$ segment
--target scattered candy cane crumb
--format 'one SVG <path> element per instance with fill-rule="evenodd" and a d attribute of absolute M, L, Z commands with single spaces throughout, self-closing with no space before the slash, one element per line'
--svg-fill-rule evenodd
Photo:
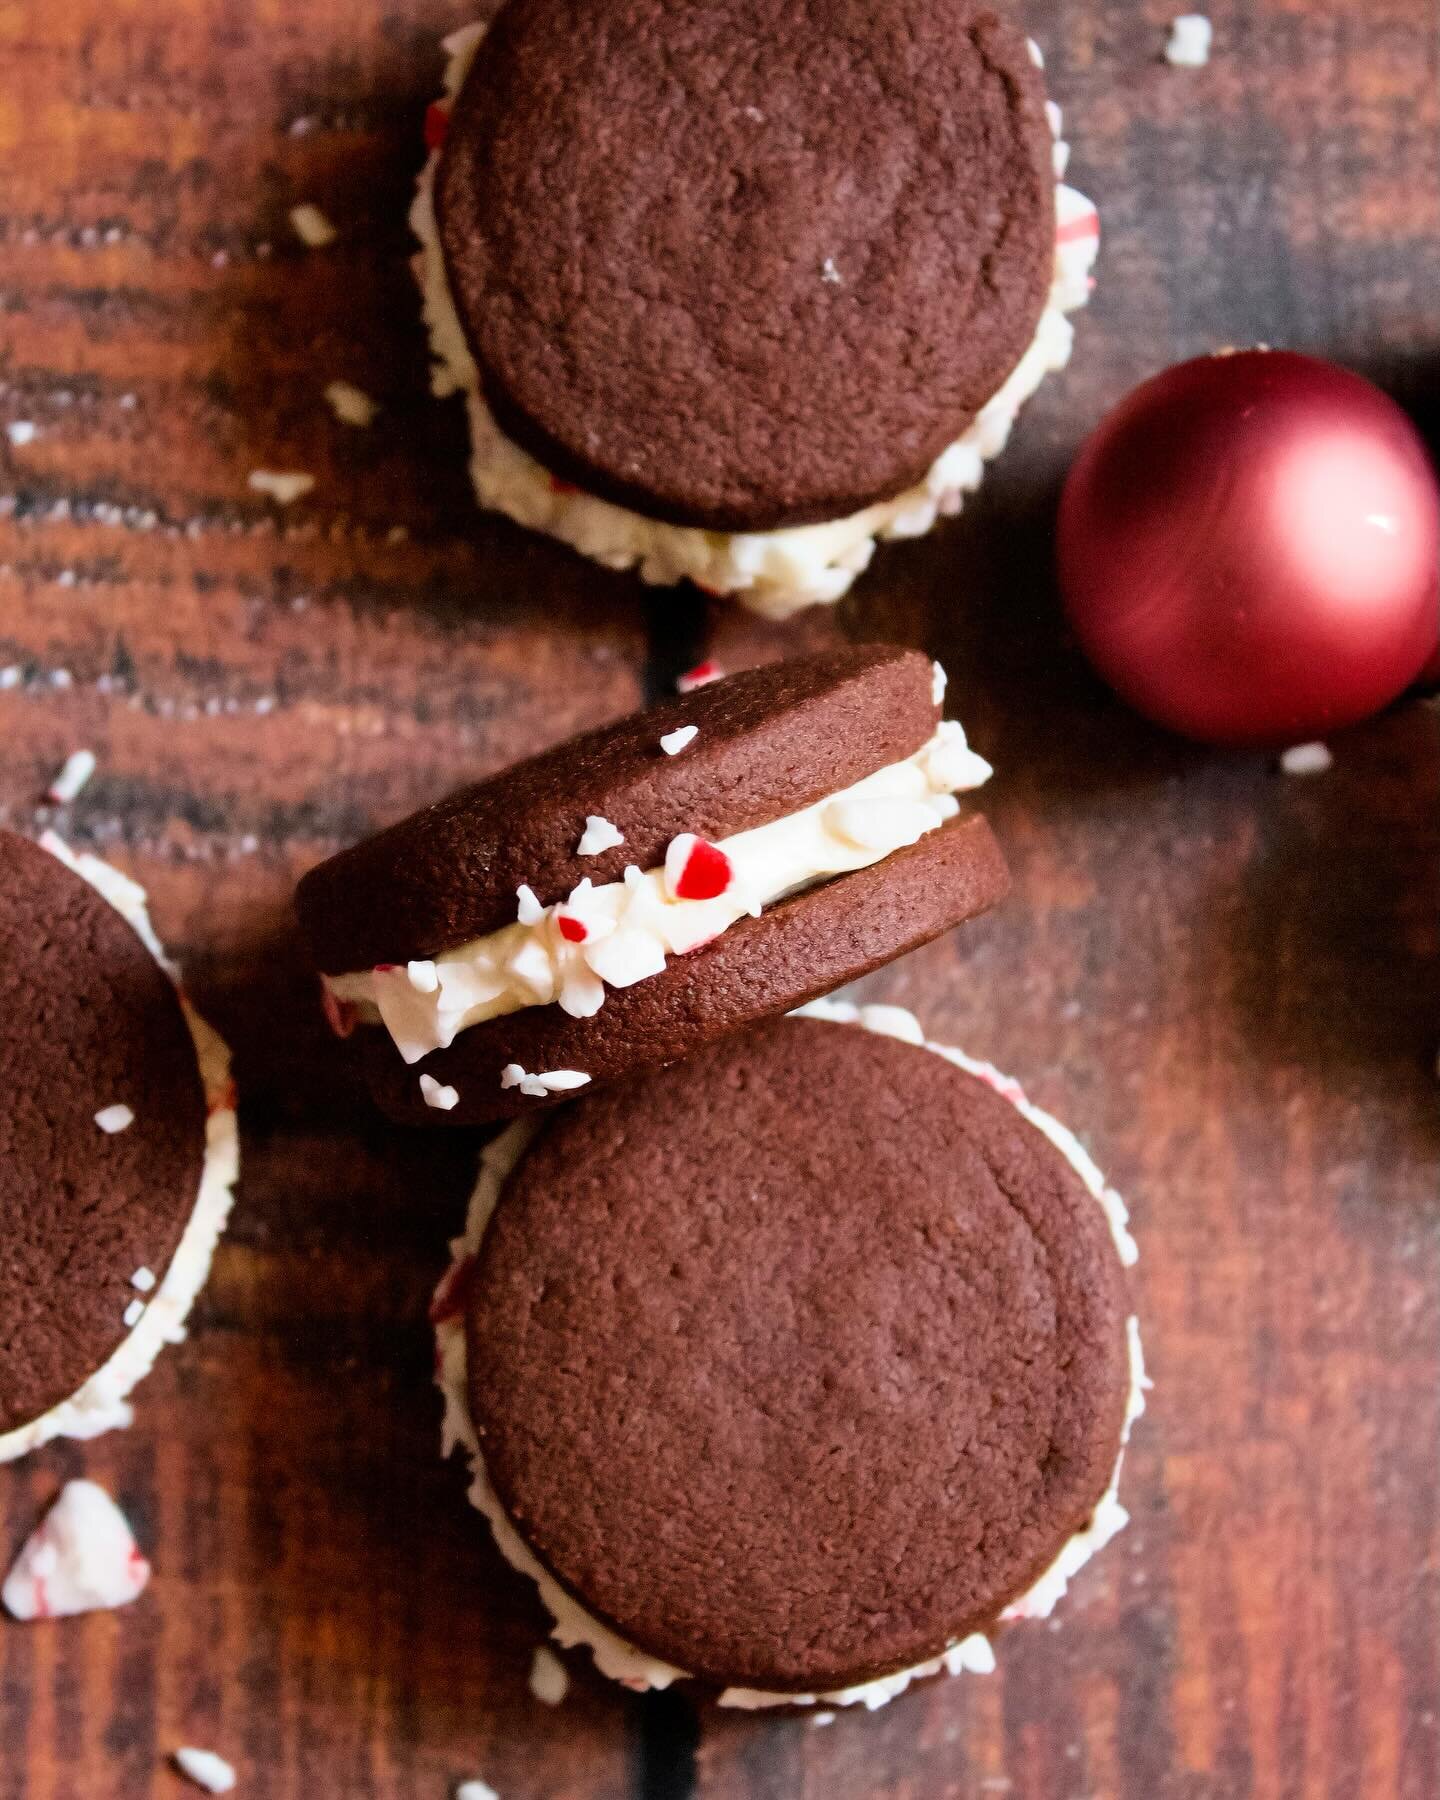
<path fill-rule="evenodd" d="M 275 471 L 256 469 L 248 473 L 247 484 L 252 490 L 272 498 L 278 505 L 287 506 L 311 491 L 315 485 L 315 477 L 308 473 L 293 471 Z"/>
<path fill-rule="evenodd" d="M 79 749 L 70 755 L 51 783 L 47 791 L 47 798 L 57 804 L 67 804 L 76 799 L 93 775 L 97 766 L 95 753 L 87 749 Z"/>
<path fill-rule="evenodd" d="M 38 435 L 38 426 L 32 421 L 18 420 L 7 423 L 5 430 L 10 443 L 18 448 L 32 443 Z"/>
<path fill-rule="evenodd" d="M 1213 37 L 1213 28 L 1208 16 L 1197 14 L 1186 14 L 1177 17 L 1172 23 L 1165 53 L 1166 60 L 1174 67 L 1199 68 L 1208 64 Z"/>
<path fill-rule="evenodd" d="M 660 745 L 666 756 L 674 756 L 683 751 L 698 736 L 698 728 L 694 726 L 684 726 L 673 732 L 663 735 L 660 739 Z"/>
<path fill-rule="evenodd" d="M 812 1728 L 823 1728 L 834 1723 L 836 1716 L 834 1711 L 821 1711 L 814 1714 L 810 1721 Z"/>
<path fill-rule="evenodd" d="M 296 234 L 308 248 L 323 248 L 334 242 L 338 236 L 336 228 L 318 206 L 307 202 L 293 207 L 289 214 L 290 222 Z"/>
<path fill-rule="evenodd" d="M 113 1135 L 125 1131 L 133 1124 L 135 1116 L 132 1109 L 124 1103 L 115 1103 L 101 1109 L 95 1113 L 94 1120 L 99 1129 L 108 1135 Z"/>
<path fill-rule="evenodd" d="M 509 1063 L 503 1069 L 499 1078 L 502 1091 L 517 1087 L 524 1096 L 542 1098 L 553 1092 L 571 1091 L 589 1083 L 591 1078 L 588 1073 L 571 1070 L 558 1070 L 530 1075 L 520 1064 Z"/>
<path fill-rule="evenodd" d="M 598 855 L 609 849 L 623 845 L 625 841 L 623 834 L 607 819 L 600 815 L 587 815 L 585 830 L 578 843 L 576 855 L 588 857 Z"/>
<path fill-rule="evenodd" d="M 422 1073 L 419 1078 L 419 1084 L 426 1106 L 432 1109 L 443 1111 L 450 1111 L 457 1105 L 459 1098 L 458 1090 L 454 1086 L 442 1084 L 427 1073 Z"/>
<path fill-rule="evenodd" d="M 948 678 L 945 669 L 938 661 L 933 661 L 932 666 L 932 701 L 939 708 L 943 703 L 946 691 Z"/>
<path fill-rule="evenodd" d="M 127 1329 L 133 1329 L 140 1321 L 144 1315 L 145 1306 L 143 1301 L 137 1298 L 131 1300 L 127 1305 L 122 1316 L 122 1320 Z"/>
<path fill-rule="evenodd" d="M 455 1790 L 454 1800 L 500 1800 L 497 1792 L 482 1780 L 470 1779 L 459 1783 Z"/>
<path fill-rule="evenodd" d="M 683 674 L 676 680 L 676 691 L 682 695 L 690 693 L 723 677 L 724 671 L 717 661 L 707 659 Z"/>
<path fill-rule="evenodd" d="M 330 382 L 325 389 L 325 396 L 335 415 L 342 423 L 358 428 L 371 426 L 378 410 L 377 403 L 363 390 L 351 383 L 341 380 Z"/>
<path fill-rule="evenodd" d="M 31 1621 L 119 1607 L 136 1600 L 150 1579 L 150 1565 L 137 1546 L 127 1519 L 109 1495 L 94 1482 L 74 1479 L 66 1484 L 49 1512 L 25 1544 L 0 1590 L 0 1601 L 15 1620 Z"/>
<path fill-rule="evenodd" d="M 10 665 L 0 670 L 0 690 L 8 690 L 20 686 L 23 680 L 23 670 L 17 665 Z"/>
<path fill-rule="evenodd" d="M 157 1284 L 157 1279 L 153 1271 L 147 1266 L 140 1266 L 131 1277 L 131 1284 L 138 1292 L 145 1293 L 153 1291 Z"/>
<path fill-rule="evenodd" d="M 529 1680 L 530 1691 L 539 1701 L 550 1706 L 557 1706 L 565 1699 L 569 1685 L 569 1676 L 564 1666 L 551 1650 L 541 1645 L 534 1653 Z"/>
<path fill-rule="evenodd" d="M 1281 769 L 1286 775 L 1297 776 L 1314 775 L 1328 771 L 1333 766 L 1333 756 L 1324 742 L 1310 742 L 1291 747 L 1282 753 L 1279 760 Z"/>
<path fill-rule="evenodd" d="M 180 1773 L 197 1786 L 213 1794 L 227 1793 L 235 1787 L 237 1778 L 235 1769 L 222 1757 L 213 1751 L 192 1747 L 182 1747 L 173 1752 L 173 1760 Z"/>

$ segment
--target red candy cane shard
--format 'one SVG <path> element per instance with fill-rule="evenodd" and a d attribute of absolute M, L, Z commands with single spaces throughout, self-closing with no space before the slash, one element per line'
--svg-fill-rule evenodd
<path fill-rule="evenodd" d="M 692 838 L 674 886 L 676 899 L 695 900 L 709 900 L 722 895 L 729 887 L 733 878 L 732 864 L 724 851 L 702 839 Z"/>
<path fill-rule="evenodd" d="M 572 915 L 562 913 L 557 915 L 557 927 L 562 937 L 568 942 L 577 944 L 585 942 L 589 934 L 585 923 Z"/>
<path fill-rule="evenodd" d="M 426 148 L 432 152 L 437 151 L 443 144 L 447 135 L 449 126 L 449 108 L 439 102 L 433 102 L 427 108 L 424 119 L 424 141 Z"/>

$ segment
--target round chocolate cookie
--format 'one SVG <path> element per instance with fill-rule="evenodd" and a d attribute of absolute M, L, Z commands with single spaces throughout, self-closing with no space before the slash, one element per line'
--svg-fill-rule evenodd
<path fill-rule="evenodd" d="M 1002 384 L 1033 338 L 1052 277 L 1056 202 L 1044 88 L 1021 31 L 970 0 L 830 0 L 803 8 L 778 0 L 508 0 L 482 46 L 450 119 L 434 195 L 449 285 L 491 409 L 504 430 L 557 475 L 652 518 L 721 531 L 759 531 L 844 517 L 913 486 Z"/>
<path fill-rule="evenodd" d="M 0 1436 L 33 1422 L 76 1393 L 131 1333 L 124 1314 L 140 1298 L 132 1279 L 139 1270 L 164 1275 L 196 1204 L 206 1153 L 206 1103 L 193 1040 L 173 984 L 128 923 L 85 880 L 50 853 L 9 832 L 0 833 L 0 1244 Z"/>
<path fill-rule="evenodd" d="M 339 1029 L 360 1025 L 354 1049 L 377 1101 L 395 1119 L 464 1125 L 521 1113 L 586 1087 L 667 1063 L 724 1034 L 832 990 L 984 910 L 1006 892 L 1008 873 L 983 817 L 961 814 L 955 794 L 989 774 L 954 723 L 941 723 L 935 667 L 920 653 L 890 646 L 853 646 L 822 656 L 746 671 L 562 745 L 436 804 L 319 866 L 301 881 L 296 900 Z"/>
<path fill-rule="evenodd" d="M 1125 1281 L 1104 1210 L 1070 1162 L 1008 1099 L 927 1048 L 808 1017 L 779 1020 L 547 1121 L 514 1168 L 477 1250 L 465 1303 L 466 1394 L 476 1442 L 498 1501 L 528 1550 L 581 1608 L 643 1653 L 715 1684 L 774 1693 L 826 1694 L 924 1666 L 1022 1598 L 1107 1496 L 1121 1446 L 1131 1386 Z"/>

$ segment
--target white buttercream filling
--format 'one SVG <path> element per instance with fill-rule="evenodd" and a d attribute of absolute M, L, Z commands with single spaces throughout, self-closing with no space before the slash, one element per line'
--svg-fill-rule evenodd
<path fill-rule="evenodd" d="M 151 1289 L 139 1321 L 102 1366 L 75 1393 L 43 1415 L 0 1437 L 0 1462 L 10 1461 L 60 1436 L 85 1440 L 129 1425 L 134 1415 L 127 1396 L 148 1373 L 165 1345 L 183 1341 L 187 1316 L 209 1273 L 213 1254 L 229 1216 L 238 1169 L 238 1134 L 228 1051 L 220 1037 L 194 1010 L 180 990 L 181 1009 L 193 1040 L 207 1104 L 204 1159 L 196 1204 L 164 1276 Z M 74 855 L 59 837 L 46 833 L 41 845 L 87 882 L 126 920 L 171 979 L 178 981 L 150 923 L 144 889 L 93 855 Z M 139 1271 L 131 1279 L 140 1287 Z"/>
<path fill-rule="evenodd" d="M 488 1521 L 501 1554 L 518 1571 L 534 1581 L 553 1622 L 551 1635 L 562 1647 L 587 1647 L 602 1674 L 636 1690 L 662 1689 L 690 1675 L 629 1643 L 576 1600 L 538 1560 L 509 1518 L 489 1479 L 469 1407 L 466 1339 L 462 1314 L 448 1311 L 450 1289 L 478 1250 L 504 1187 L 538 1129 L 538 1120 L 517 1121 L 484 1148 L 463 1234 L 451 1242 L 452 1266 L 435 1294 L 436 1380 L 443 1398 L 442 1454 L 464 1448 L 471 1470 L 470 1501 Z M 915 1016 L 900 1008 L 820 999 L 798 1013 L 853 1025 L 923 1046 L 992 1086 L 1048 1138 L 1071 1164 L 1103 1210 L 1121 1263 L 1132 1267 L 1138 1256 L 1124 1202 L 1106 1182 L 1090 1156 L 1065 1126 L 1029 1102 L 1017 1084 L 990 1065 L 926 1040 Z M 1147 1388 L 1137 1319 L 1128 1320 L 1130 1382 L 1120 1448 L 1109 1485 L 1085 1527 L 1066 1542 L 1048 1570 L 1000 1615 L 1005 1620 L 1048 1617 L 1078 1570 L 1129 1522 L 1117 1494 L 1124 1452 L 1134 1422 L 1143 1413 Z M 720 1705 L 753 1710 L 784 1705 L 863 1705 L 873 1711 L 900 1693 L 914 1680 L 942 1672 L 992 1672 L 996 1663 L 989 1637 L 978 1631 L 950 1645 L 938 1657 L 855 1686 L 827 1693 L 798 1694 L 741 1688 L 725 1689 Z"/>
<path fill-rule="evenodd" d="M 1010 375 L 962 434 L 939 455 L 921 484 L 840 520 L 762 532 L 726 533 L 656 521 L 562 482 L 501 431 L 482 396 L 479 379 L 451 293 L 434 213 L 435 151 L 421 173 L 409 221 L 421 248 L 415 263 L 434 360 L 432 385 L 437 395 L 464 394 L 471 432 L 471 479 L 481 503 L 528 528 L 548 533 L 608 568 L 636 568 L 644 581 L 666 586 L 688 579 L 714 595 L 733 595 L 760 614 L 781 619 L 811 604 L 836 602 L 868 564 L 878 540 L 923 536 L 941 516 L 954 515 L 982 479 L 984 463 L 1002 451 L 1019 410 L 1048 373 L 1067 364 L 1074 334 L 1066 314 L 1085 305 L 1100 237 L 1094 205 L 1070 186 L 1057 184 L 1057 244 L 1052 288 L 1033 340 Z M 459 93 L 485 31 L 483 23 L 459 30 L 444 41 L 448 57 L 442 104 L 448 106 Z M 1063 174 L 1069 151 L 1061 137 L 1059 108 L 1051 109 L 1056 175 Z"/>
<path fill-rule="evenodd" d="M 663 971 L 669 956 L 683 954 L 716 937 L 741 918 L 816 882 L 871 866 L 943 825 L 960 810 L 954 794 L 980 786 L 992 770 L 968 745 L 959 722 L 942 720 L 932 738 L 915 754 L 801 810 L 718 842 L 729 867 L 728 885 L 712 898 L 686 898 L 677 891 L 694 837 L 674 839 L 664 868 L 642 872 L 632 865 L 620 882 L 579 884 L 565 901 L 543 908 L 527 888 L 520 891 L 517 922 L 428 959 L 324 978 L 334 1000 L 356 1007 L 363 1023 L 383 1022 L 407 1064 L 448 1045 L 467 1027 L 531 1006 L 556 1003 L 572 1017 L 591 1017 L 604 1003 L 607 988 L 625 988 Z"/>

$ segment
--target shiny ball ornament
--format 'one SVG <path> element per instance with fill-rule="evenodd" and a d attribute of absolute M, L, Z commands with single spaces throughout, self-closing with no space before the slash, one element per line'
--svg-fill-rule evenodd
<path fill-rule="evenodd" d="M 1083 447 L 1063 490 L 1058 531 L 1059 575 L 1068 618 L 1099 674 L 1142 714 L 1184 735 L 1221 745 L 1278 746 L 1314 738 L 1368 716 L 1404 691 L 1440 646 L 1440 490 L 1419 434 L 1396 403 L 1356 374 L 1303 354 L 1255 350 L 1205 357 L 1173 367 L 1140 386 L 1109 415 Z"/>

